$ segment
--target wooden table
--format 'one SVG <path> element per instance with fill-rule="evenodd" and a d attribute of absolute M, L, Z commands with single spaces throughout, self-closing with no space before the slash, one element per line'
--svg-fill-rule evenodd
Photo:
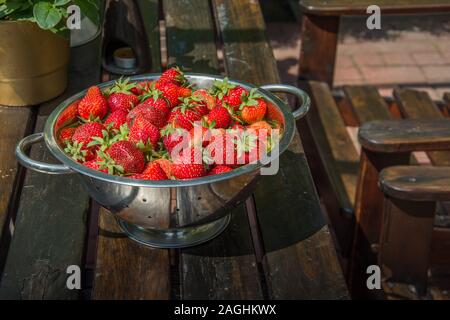
<path fill-rule="evenodd" d="M 434 13 L 442 13 L 450 11 L 450 2 L 445 0 L 398 0 L 394 1 L 382 0 L 375 1 L 371 0 L 299 0 L 300 8 L 303 14 L 302 24 L 301 45 L 299 73 L 299 80 L 312 80 L 323 81 L 332 87 L 333 83 L 334 69 L 336 56 L 340 18 L 347 15 L 367 15 L 366 11 L 368 6 L 373 5 L 378 5 L 381 10 L 381 17 L 385 14 L 411 14 Z M 365 25 L 360 27 L 365 28 Z"/>
<path fill-rule="evenodd" d="M 24 135 L 41 131 L 46 118 L 63 98 L 102 80 L 100 57 L 101 39 L 72 50 L 69 87 L 62 97 L 40 106 L 19 108 L 0 107 L 0 133 L 1 165 L 0 231 L 2 229 L 0 267 L 2 272 L 0 298 L 37 299 L 327 299 L 345 299 L 349 297 L 327 224 L 316 193 L 298 134 L 289 149 L 281 156 L 280 171 L 277 175 L 264 177 L 253 196 L 232 211 L 232 222 L 225 232 L 209 243 L 193 248 L 178 250 L 157 250 L 140 245 L 123 236 L 112 215 L 91 201 L 76 176 L 52 176 L 24 170 L 17 164 L 13 154 L 14 146 Z M 168 63 L 178 63 L 190 71 L 219 74 L 223 72 L 234 78 L 261 85 L 280 82 L 273 54 L 266 40 L 263 18 L 257 1 L 225 0 L 198 0 L 192 1 L 166 0 L 161 3 L 166 26 Z M 158 0 L 140 0 L 140 4 L 154 63 L 152 72 L 161 72 L 159 40 Z M 67 290 L 66 285 L 66 268 L 70 265 L 80 265 L 83 273 L 82 290 Z M 45 161 L 52 160 L 44 145 L 35 145 L 31 150 L 31 157 Z M 189 204 L 179 200 L 174 215 Z M 223 50 L 223 71 L 217 53 L 218 49 Z M 111 77 L 103 73 L 103 81 Z"/>

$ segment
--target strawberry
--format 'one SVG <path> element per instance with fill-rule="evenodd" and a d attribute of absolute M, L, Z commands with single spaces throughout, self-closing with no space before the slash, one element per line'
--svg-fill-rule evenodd
<path fill-rule="evenodd" d="M 208 172 L 208 175 L 213 175 L 225 173 L 234 170 L 230 167 L 225 165 L 218 165 L 214 167 Z"/>
<path fill-rule="evenodd" d="M 140 102 L 139 101 L 138 97 L 131 92 L 131 89 L 135 87 L 135 84 L 129 83 L 129 79 L 125 79 L 120 78 L 120 79 L 116 81 L 114 85 L 109 91 L 109 96 L 108 100 L 109 106 L 112 112 L 119 110 L 122 110 L 127 112 Z"/>
<path fill-rule="evenodd" d="M 91 120 L 97 118 L 102 119 L 108 112 L 108 104 L 99 87 L 93 86 L 88 89 L 86 94 L 80 101 L 78 105 L 78 113 L 81 118 L 87 120 Z"/>
<path fill-rule="evenodd" d="M 91 160 L 84 163 L 82 164 L 91 169 L 105 173 L 108 173 L 108 170 L 105 168 L 102 169 L 100 164 L 99 164 L 102 160 L 98 155 L 96 158 Z"/>
<path fill-rule="evenodd" d="M 219 165 L 224 164 L 231 166 L 236 165 L 238 156 L 236 146 L 236 136 L 225 131 L 215 131 L 212 137 L 211 141 L 208 145 L 205 150 L 205 162 L 209 164 L 215 164 Z"/>
<path fill-rule="evenodd" d="M 237 164 L 246 164 L 254 162 L 260 158 L 260 151 L 266 150 L 267 136 L 263 136 L 261 141 L 257 138 L 259 138 L 254 131 L 245 131 L 241 133 L 236 141 L 236 147 L 238 160 Z"/>
<path fill-rule="evenodd" d="M 128 113 L 122 109 L 118 109 L 110 114 L 107 118 L 104 123 L 105 126 L 111 125 L 111 128 L 116 130 L 120 130 L 120 127 L 127 122 L 127 117 Z"/>
<path fill-rule="evenodd" d="M 272 127 L 268 122 L 264 121 L 259 121 L 253 123 L 246 127 L 249 129 L 252 129 L 256 131 L 257 133 L 261 130 L 266 130 L 267 132 L 271 132 L 272 128 Z"/>
<path fill-rule="evenodd" d="M 108 101 L 110 108 L 112 112 L 119 110 L 121 110 L 127 112 L 133 108 L 133 107 L 139 103 L 139 99 L 133 94 L 128 94 L 121 92 L 114 92 L 116 93 L 111 93 L 108 99 Z"/>
<path fill-rule="evenodd" d="M 76 129 L 72 137 L 72 142 L 76 143 L 74 142 L 80 143 L 87 147 L 88 144 L 92 141 L 94 137 L 103 137 L 103 130 L 105 129 L 103 125 L 99 123 L 95 122 L 89 122 L 83 124 L 77 128 Z"/>
<path fill-rule="evenodd" d="M 141 142 L 146 146 L 150 144 L 154 150 L 156 149 L 158 142 L 160 138 L 160 133 L 159 129 L 144 117 L 139 115 L 135 120 L 129 132 L 129 141 L 137 144 Z"/>
<path fill-rule="evenodd" d="M 161 74 L 159 81 L 162 82 L 174 83 L 175 84 L 182 85 L 187 81 L 182 71 L 179 67 L 171 67 L 173 68 L 168 69 Z"/>
<path fill-rule="evenodd" d="M 241 115 L 242 120 L 250 124 L 260 121 L 264 118 L 267 109 L 267 105 L 260 95 L 256 92 L 257 88 L 252 88 L 248 95 L 243 95 L 243 101 L 239 108 Z"/>
<path fill-rule="evenodd" d="M 144 103 L 137 106 L 132 110 L 128 114 L 127 119 L 128 127 L 132 127 L 134 122 L 136 118 L 140 117 L 144 118 L 158 128 L 161 128 L 166 125 L 167 121 L 166 120 L 166 115 L 161 111 L 157 109 L 153 106 L 149 104 Z"/>
<path fill-rule="evenodd" d="M 210 111 L 211 110 L 216 106 L 216 105 L 214 97 L 208 93 L 208 91 L 204 89 L 200 89 L 193 92 L 192 97 L 198 101 L 200 101 L 204 103 Z"/>
<path fill-rule="evenodd" d="M 242 101 L 242 96 L 248 93 L 246 89 L 240 86 L 236 85 L 230 84 L 228 78 L 224 78 L 224 81 L 215 81 L 211 90 L 211 93 L 216 97 L 218 102 L 222 101 L 224 102 L 234 109 L 236 109 L 241 105 Z"/>
<path fill-rule="evenodd" d="M 104 153 L 100 151 L 99 154 L 103 160 L 100 164 L 100 169 L 107 169 L 109 174 L 113 174 L 117 172 L 121 174 L 133 174 L 140 173 L 144 170 L 145 166 L 145 160 L 144 155 L 132 142 L 128 141 L 120 141 L 112 144 Z"/>
<path fill-rule="evenodd" d="M 194 126 L 189 132 L 189 138 L 191 145 L 199 147 L 199 146 L 206 147 L 209 143 L 211 139 L 212 132 L 212 128 L 210 128 L 198 125 L 194 125 Z"/>
<path fill-rule="evenodd" d="M 140 81 L 142 82 L 138 82 L 134 87 L 130 89 L 130 92 L 137 96 L 139 96 L 143 94 L 144 92 L 149 90 L 152 83 L 152 81 Z"/>
<path fill-rule="evenodd" d="M 227 128 L 230 126 L 232 118 L 231 117 L 229 112 L 227 108 L 221 106 L 217 106 L 209 112 L 209 114 L 205 117 L 205 121 L 210 125 L 215 127 L 216 128 Z"/>
<path fill-rule="evenodd" d="M 188 97 L 191 93 L 191 89 L 181 87 L 176 84 L 168 82 L 163 82 L 157 81 L 155 85 L 155 88 L 162 92 L 162 94 L 169 102 L 172 108 L 178 106 L 181 102 L 180 98 Z"/>
<path fill-rule="evenodd" d="M 64 146 L 68 142 L 72 141 L 72 137 L 76 129 L 77 128 L 71 127 L 67 127 L 60 130 L 59 138 L 60 142 L 64 144 Z"/>
<path fill-rule="evenodd" d="M 174 148 L 179 144 L 181 143 L 183 144 L 179 147 L 186 147 L 188 144 L 189 140 L 187 135 L 187 131 L 182 129 L 183 128 L 177 128 L 172 125 L 173 124 L 169 124 L 161 130 L 161 134 L 163 138 L 163 142 L 164 146 L 169 153 L 171 153 Z"/>
<path fill-rule="evenodd" d="M 192 147 L 185 149 L 173 158 L 172 171 L 174 177 L 178 179 L 191 179 L 201 177 L 207 174 L 204 165 L 202 161 L 202 156 L 201 149 Z"/>
<path fill-rule="evenodd" d="M 132 178 L 144 180 L 168 180 L 168 177 L 158 162 L 154 161 L 149 163 L 148 163 L 143 172 L 134 176 L 132 176 Z"/>
<path fill-rule="evenodd" d="M 58 130 L 63 127 L 71 124 L 76 122 L 77 121 L 78 113 L 78 108 L 79 100 L 77 100 L 69 105 L 64 111 L 62 111 L 56 122 L 55 126 L 55 130 Z"/>
<path fill-rule="evenodd" d="M 194 122 L 200 121 L 202 117 L 201 112 L 198 112 L 196 108 L 192 108 L 188 106 L 189 107 L 183 108 L 174 108 L 169 116 L 168 122 L 172 124 L 174 127 L 182 128 L 189 131 L 193 128 Z"/>
<path fill-rule="evenodd" d="M 145 103 L 151 105 L 156 109 L 160 111 L 164 114 L 164 119 L 167 119 L 170 112 L 170 106 L 168 102 L 164 99 L 162 98 L 156 100 L 150 99 Z"/>
<path fill-rule="evenodd" d="M 163 158 L 158 159 L 154 160 L 154 162 L 159 164 L 162 169 L 165 173 L 168 178 L 171 178 L 172 176 L 172 163 L 170 160 Z"/>

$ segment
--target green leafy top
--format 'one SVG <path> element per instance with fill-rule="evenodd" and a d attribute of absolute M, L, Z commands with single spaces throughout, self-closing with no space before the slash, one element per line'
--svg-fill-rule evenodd
<path fill-rule="evenodd" d="M 240 106 L 239 105 L 239 110 L 241 110 L 246 106 L 254 106 L 258 105 L 258 103 L 257 99 L 259 99 L 263 97 L 257 92 L 257 88 L 252 88 L 247 96 L 244 92 L 242 95 L 242 102 Z"/>
<path fill-rule="evenodd" d="M 99 23 L 99 0 L 49 0 L 45 1 L 35 0 L 0 0 L 0 20 L 17 21 L 30 21 L 37 24 L 42 29 L 50 31 L 64 36 L 68 34 L 68 30 L 66 24 L 66 20 L 68 17 L 67 8 L 71 5 L 75 5 L 79 6 L 81 12 L 97 26 Z"/>
<path fill-rule="evenodd" d="M 216 80 L 214 81 L 213 86 L 209 91 L 210 94 L 221 99 L 228 94 L 229 90 L 233 89 L 236 87 L 235 85 L 230 83 L 228 78 L 226 77 L 222 80 L 224 81 Z"/>

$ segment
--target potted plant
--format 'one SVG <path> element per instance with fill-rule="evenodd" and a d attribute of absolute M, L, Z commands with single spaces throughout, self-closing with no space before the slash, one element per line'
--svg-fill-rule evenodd
<path fill-rule="evenodd" d="M 55 97 L 63 92 L 67 85 L 67 69 L 69 58 L 69 39 L 70 31 L 67 25 L 67 19 L 71 18 L 71 10 L 78 9 L 72 12 L 76 14 L 81 12 L 93 22 L 98 24 L 98 0 L 0 0 L 0 104 L 14 106 L 35 105 Z M 70 7 L 75 4 L 79 7 Z"/>

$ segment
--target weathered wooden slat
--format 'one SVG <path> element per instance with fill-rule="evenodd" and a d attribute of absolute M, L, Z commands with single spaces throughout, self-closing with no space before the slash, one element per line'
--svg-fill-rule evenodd
<path fill-rule="evenodd" d="M 312 15 L 304 15 L 302 21 L 302 43 L 299 61 L 299 80 L 313 80 L 324 81 L 332 87 L 333 83 L 335 65 L 340 18 L 336 16 L 332 16 L 320 17 Z"/>
<path fill-rule="evenodd" d="M 291 146 L 280 159 L 280 170 L 277 175 L 263 177 L 255 193 L 256 211 L 266 252 L 263 263 L 269 291 L 269 297 L 274 299 L 317 298 L 344 298 L 348 297 L 342 274 L 312 181 L 298 134 Z M 224 43 L 224 60 L 227 72 L 231 77 L 259 85 L 269 83 L 276 83 L 280 81 L 272 51 L 266 40 L 264 22 L 258 3 L 253 1 L 223 0 L 213 1 L 222 39 Z"/>
<path fill-rule="evenodd" d="M 15 199 L 13 198 L 17 185 L 19 177 L 19 166 L 16 158 L 14 154 L 14 150 L 16 145 L 30 129 L 33 124 L 32 109 L 27 107 L 19 108 L 0 106 L 0 135 L 3 139 L 0 139 L 0 150 L 3 150 L 0 156 L 0 239 L 2 239 L 2 231 L 9 211 L 13 209 Z M 2 250 L 0 248 L 0 271 L 3 264 L 1 257 Z M 2 249 L 4 244 L 0 243 Z"/>
<path fill-rule="evenodd" d="M 394 94 L 398 101 L 399 107 L 404 116 L 413 119 L 431 119 L 442 118 L 443 115 L 427 93 L 421 91 L 405 89 L 394 90 Z M 432 163 L 439 166 L 450 165 L 450 151 L 437 151 L 427 153 Z"/>
<path fill-rule="evenodd" d="M 148 43 L 150 48 L 151 62 L 152 62 L 151 71 L 154 72 L 161 72 L 161 58 L 160 41 L 159 18 L 159 0 L 138 0 L 138 3 L 144 26 L 146 31 Z"/>
<path fill-rule="evenodd" d="M 368 6 L 375 4 L 370 0 L 300 0 L 300 8 L 309 14 L 326 15 L 365 15 Z M 443 12 L 450 11 L 450 6 L 448 2 L 444 0 L 439 1 L 421 0 L 398 0 L 394 2 L 387 0 L 376 1 L 376 5 L 380 7 L 382 12 L 387 14 L 402 13 L 406 13 Z"/>
<path fill-rule="evenodd" d="M 376 120 L 384 120 L 392 118 L 392 117 L 385 102 L 381 96 L 376 88 L 371 86 L 347 86 L 343 88 L 349 100 L 351 108 L 352 108 L 355 115 L 358 120 L 360 125 L 366 122 Z"/>
<path fill-rule="evenodd" d="M 353 211 L 359 162 L 359 156 L 354 146 L 329 88 L 325 83 L 317 82 L 309 82 L 306 86 L 312 100 L 311 108 L 306 118 L 309 133 L 313 138 L 308 154 L 309 162 L 320 163 L 320 167 L 311 172 L 318 189 L 321 199 L 327 208 L 327 212 L 341 250 L 341 256 L 347 257 L 353 236 L 352 235 L 354 226 Z"/>
<path fill-rule="evenodd" d="M 242 205 L 233 210 L 230 224 L 223 234 L 206 244 L 194 248 L 181 250 L 180 259 L 180 266 L 181 298 L 190 299 L 259 299 L 263 297 L 249 226 L 245 214 L 245 209 Z M 220 74 L 214 35 L 214 28 L 209 1 L 205 0 L 188 1 L 183 0 L 164 1 L 164 10 L 167 26 L 168 50 L 169 61 L 178 63 L 188 70 L 198 72 Z M 177 194 L 177 203 L 180 214 L 191 207 L 188 201 L 182 199 L 189 199 L 189 195 Z"/>
<path fill-rule="evenodd" d="M 78 299 L 80 291 L 67 289 L 66 284 L 67 275 L 66 270 L 68 266 L 75 265 L 82 266 L 83 249 L 85 244 L 86 220 L 89 207 L 89 198 L 76 176 L 61 176 L 49 175 L 28 171 L 25 179 L 15 223 L 14 233 L 5 267 L 0 290 L 0 298 L 11 299 Z M 63 95 L 55 100 L 44 104 L 40 107 L 35 132 L 41 132 L 47 116 L 58 104 L 61 100 L 100 80 L 100 47 L 101 37 L 97 39 L 83 46 L 72 49 L 69 79 L 69 87 Z M 52 157 L 44 144 L 32 146 L 31 157 L 43 161 L 52 161 Z"/>
<path fill-rule="evenodd" d="M 118 225 L 114 217 L 106 209 L 101 209 L 99 219 L 99 231 L 97 253 L 97 260 L 95 272 L 93 295 L 93 299 L 169 299 L 170 295 L 170 274 L 169 251 L 161 249 L 152 249 L 139 244 L 129 239 L 123 232 Z"/>
<path fill-rule="evenodd" d="M 101 207 L 99 214 L 99 230 L 93 291 L 92 298 L 97 299 L 169 299 L 171 294 L 170 271 L 170 259 L 169 250 L 159 249 L 153 249 L 139 244 L 127 238 L 110 212 Z M 161 70 L 158 16 L 158 1 L 147 1 L 141 0 L 139 3 L 147 33 L 152 56 L 152 72 L 157 72 Z M 170 191 L 160 195 L 167 197 L 167 215 L 170 211 Z M 115 78 L 115 75 L 106 75 L 107 78 Z"/>
<path fill-rule="evenodd" d="M 421 295 L 425 294 L 427 282 L 433 229 L 434 217 L 436 202 L 432 201 L 415 202 L 393 198 L 385 198 L 385 204 L 383 224 L 380 240 L 380 249 L 378 263 L 381 266 L 383 277 L 393 281 L 400 281 L 414 284 Z M 385 179 L 384 182 L 389 183 Z"/>
<path fill-rule="evenodd" d="M 446 167 L 422 166 L 399 166 L 387 168 L 380 173 L 380 186 L 383 192 L 389 196 L 403 200 L 418 201 L 446 201 L 450 200 L 450 168 Z"/>
<path fill-rule="evenodd" d="M 184 67 L 188 71 L 192 71 L 217 74 L 219 66 L 217 56 L 217 51 L 215 41 L 213 19 L 211 15 L 211 10 L 208 1 L 198 0 L 193 1 L 187 0 L 169 0 L 163 2 L 163 6 L 166 23 L 166 34 L 167 38 L 168 64 L 177 64 Z"/>
<path fill-rule="evenodd" d="M 435 119 L 414 119 L 375 121 L 363 124 L 359 130 L 359 140 L 362 146 L 366 149 L 375 152 L 407 152 L 418 151 L 441 150 L 448 150 L 450 147 L 450 120 L 445 118 L 439 118 Z"/>
<path fill-rule="evenodd" d="M 353 145 L 332 95 L 326 83 L 310 82 L 310 89 L 311 97 L 314 102 L 312 109 L 308 115 L 307 119 L 316 143 L 318 147 L 329 177 L 332 182 L 333 187 L 338 194 L 342 208 L 352 210 L 354 203 L 357 176 L 359 161 L 359 156 Z"/>
<path fill-rule="evenodd" d="M 445 116 L 449 117 L 450 115 L 450 92 L 445 92 L 443 96 L 444 105 L 441 109 Z"/>

